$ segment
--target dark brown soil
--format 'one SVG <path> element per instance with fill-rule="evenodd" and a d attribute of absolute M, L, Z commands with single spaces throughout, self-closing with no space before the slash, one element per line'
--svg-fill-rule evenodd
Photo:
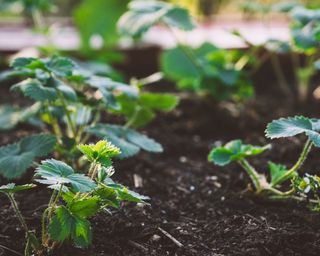
<path fill-rule="evenodd" d="M 318 107 L 314 104 L 302 109 L 290 110 L 283 99 L 271 93 L 264 96 L 259 95 L 255 101 L 247 103 L 245 107 L 237 108 L 233 116 L 226 107 L 212 105 L 197 98 L 183 100 L 176 110 L 167 114 L 162 114 L 150 125 L 145 129 L 148 134 L 163 144 L 165 150 L 163 154 L 142 153 L 136 157 L 115 163 L 116 171 L 115 180 L 134 188 L 133 175 L 140 175 L 143 180 L 143 187 L 134 189 L 152 198 L 151 206 L 142 206 L 130 204 L 125 205 L 118 211 L 113 211 L 112 215 L 102 214 L 92 219 L 94 237 L 92 246 L 86 250 L 76 249 L 66 244 L 55 253 L 56 256 L 141 255 L 186 255 L 209 256 L 218 255 L 320 255 L 320 214 L 309 211 L 303 203 L 287 202 L 273 202 L 258 198 L 249 193 L 245 193 L 249 180 L 240 168 L 234 165 L 223 168 L 217 167 L 207 162 L 207 153 L 216 142 L 225 142 L 239 137 L 247 142 L 259 144 L 271 143 L 263 137 L 265 124 L 274 118 L 302 113 L 319 118 Z M 23 233 L 8 201 L 4 196 L 0 196 L 1 207 L 0 218 L 0 255 L 16 255 L 1 247 L 4 246 L 22 253 L 24 242 Z M 252 159 L 252 163 L 262 171 L 267 171 L 266 164 L 268 159 L 290 165 L 296 159 L 302 147 L 304 137 L 295 139 L 272 141 L 273 149 L 262 156 Z M 27 217 L 27 223 L 39 232 L 39 218 L 50 192 L 40 188 L 29 194 L 18 194 L 17 200 Z M 319 160 L 319 150 L 314 150 L 303 170 L 310 172 L 317 172 Z M 2 144 L 12 141 L 17 137 L 16 133 L 2 133 L 0 140 Z M 176 242 L 165 235 L 163 230 L 175 238 Z M 21 127 L 26 133 L 30 127 Z"/>

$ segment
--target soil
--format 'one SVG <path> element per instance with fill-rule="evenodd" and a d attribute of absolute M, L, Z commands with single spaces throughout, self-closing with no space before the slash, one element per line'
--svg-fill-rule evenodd
<path fill-rule="evenodd" d="M 209 256 L 228 255 L 320 255 L 320 215 L 307 209 L 304 203 L 288 202 L 274 202 L 259 198 L 247 191 L 248 178 L 238 166 L 232 165 L 222 168 L 207 162 L 207 155 L 212 146 L 240 137 L 246 142 L 257 144 L 272 143 L 273 149 L 259 157 L 251 159 L 252 164 L 265 173 L 268 160 L 289 165 L 295 161 L 303 145 L 304 137 L 272 141 L 267 140 L 264 136 L 265 124 L 275 118 L 303 113 L 308 116 L 319 117 L 319 105 L 315 103 L 303 108 L 289 108 L 284 97 L 275 94 L 271 87 L 262 94 L 258 92 L 256 99 L 248 102 L 244 106 L 236 108 L 228 105 L 214 105 L 195 97 L 188 97 L 182 100 L 177 109 L 169 113 L 159 115 L 155 121 L 144 129 L 146 133 L 164 145 L 164 153 L 160 154 L 142 153 L 135 157 L 115 163 L 116 170 L 115 179 L 137 191 L 152 198 L 150 206 L 126 204 L 118 211 L 112 211 L 111 215 L 102 213 L 92 219 L 93 233 L 93 244 L 86 250 L 78 249 L 66 244 L 55 252 L 55 256 L 116 255 L 122 256 L 153 255 L 161 256 L 168 255 L 186 256 L 193 255 Z M 24 242 L 23 233 L 6 197 L 0 194 L 1 209 L 0 216 L 0 255 L 17 255 L 6 248 L 22 253 Z M 29 225 L 39 232 L 40 228 L 38 224 L 44 205 L 48 202 L 49 192 L 39 187 L 32 192 L 18 194 L 16 197 Z M 18 132 L 1 132 L 0 144 L 11 142 L 29 132 L 31 127 L 21 126 Z M 314 149 L 304 167 L 304 171 L 312 173 L 317 172 L 319 150 Z M 141 176 L 144 186 L 134 189 L 133 175 Z M 3 101 L 5 90 L 1 89 L 0 94 Z"/>

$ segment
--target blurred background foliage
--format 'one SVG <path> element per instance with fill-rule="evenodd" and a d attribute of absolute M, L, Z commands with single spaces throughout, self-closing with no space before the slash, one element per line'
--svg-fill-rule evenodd
<path fill-rule="evenodd" d="M 68 17 L 72 15 L 79 8 L 82 10 L 88 8 L 87 13 L 90 14 L 95 7 L 99 6 L 101 8 L 94 9 L 101 12 L 104 11 L 105 18 L 116 15 L 118 11 L 122 11 L 123 7 L 131 0 L 51 0 L 0 0 L 0 13 L 1 17 L 8 16 L 21 13 L 21 11 L 25 6 L 29 7 L 24 10 L 26 11 L 30 11 L 30 7 L 35 6 L 40 6 L 42 10 L 48 10 L 51 3 L 55 7 L 51 9 L 52 15 Z M 165 1 L 180 5 L 189 9 L 194 15 L 205 16 L 210 16 L 222 12 L 225 14 L 236 14 L 242 11 L 239 7 L 245 4 L 250 4 L 253 6 L 265 6 L 277 3 L 299 2 L 312 8 L 316 8 L 320 7 L 320 0 L 292 0 L 294 1 L 285 0 L 281 1 L 277 0 L 162 0 Z M 108 12 L 110 7 L 112 7 L 112 11 Z"/>

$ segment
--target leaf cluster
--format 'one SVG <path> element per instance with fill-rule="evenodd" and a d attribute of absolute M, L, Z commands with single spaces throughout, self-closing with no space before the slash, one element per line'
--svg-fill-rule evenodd
<path fill-rule="evenodd" d="M 12 70 L 4 73 L 2 78 L 18 77 L 24 79 L 10 88 L 14 91 L 18 91 L 35 103 L 23 108 L 7 105 L 0 106 L 0 129 L 11 129 L 20 123 L 26 122 L 52 133 L 56 137 L 55 151 L 68 161 L 77 161 L 79 152 L 76 146 L 96 135 L 93 131 L 102 126 L 106 127 L 103 134 L 99 133 L 98 137 L 107 138 L 120 148 L 122 157 L 127 157 L 135 155 L 141 150 L 146 150 L 152 152 L 163 152 L 160 144 L 132 129 L 144 126 L 154 119 L 157 111 L 170 111 L 178 104 L 178 98 L 169 94 L 146 92 L 142 91 L 146 83 L 139 82 L 131 85 L 114 80 L 104 75 L 97 75 L 106 73 L 104 69 L 94 67 L 91 72 L 85 64 L 76 62 L 68 58 L 55 55 L 50 58 L 17 58 L 11 63 Z M 7 159 L 4 163 L 0 162 L 0 174 L 8 178 L 14 178 L 20 176 L 32 163 L 35 157 L 31 157 L 31 150 L 25 154 L 21 151 L 13 149 L 13 145 L 8 145 L 16 158 Z M 106 114 L 123 116 L 126 122 L 124 126 L 100 123 Z M 30 143 L 46 143 L 45 139 L 37 142 L 34 138 L 26 139 Z M 16 167 L 7 169 L 9 165 Z"/>
<path fill-rule="evenodd" d="M 243 144 L 241 140 L 235 140 L 230 142 L 223 146 L 213 148 L 209 154 L 208 159 L 217 165 L 224 166 L 232 162 L 236 162 L 243 167 L 251 179 L 255 187 L 256 193 L 265 193 L 269 196 L 286 197 L 293 196 L 296 191 L 300 191 L 307 188 L 311 189 L 313 185 L 310 182 L 306 183 L 306 180 L 299 178 L 299 170 L 306 159 L 313 145 L 314 146 L 319 147 L 319 119 L 313 119 L 300 116 L 294 116 L 296 117 L 282 118 L 273 121 L 267 125 L 266 132 L 266 136 L 271 139 L 278 138 L 285 138 L 295 136 L 301 134 L 305 134 L 307 138 L 305 145 L 296 163 L 291 168 L 287 168 L 285 165 L 274 163 L 270 161 L 268 164 L 270 176 L 269 182 L 264 175 L 257 172 L 254 167 L 249 164 L 247 158 L 258 155 L 270 149 L 270 145 L 262 146 L 263 147 Z M 292 189 L 286 192 L 282 192 L 279 187 L 289 180 L 294 184 L 296 184 Z"/>
<path fill-rule="evenodd" d="M 100 141 L 95 144 L 85 145 L 86 144 L 79 145 L 79 148 L 87 158 L 93 168 L 99 172 L 99 175 L 90 175 L 90 169 L 87 174 L 75 172 L 73 168 L 64 162 L 53 159 L 42 161 L 40 165 L 36 168 L 35 177 L 35 181 L 45 186 L 53 191 L 52 196 L 47 209 L 44 211 L 42 219 L 42 249 L 50 250 L 50 241 L 57 243 L 62 243 L 66 241 L 72 241 L 75 246 L 83 248 L 89 246 L 92 240 L 92 234 L 90 218 L 103 211 L 107 211 L 110 207 L 115 208 L 119 208 L 124 201 L 144 204 L 150 197 L 143 196 L 130 190 L 126 187 L 113 181 L 110 177 L 113 173 L 109 171 L 112 166 L 109 160 L 120 153 L 119 149 L 107 141 Z M 18 192 L 34 188 L 35 184 L 17 185 L 10 183 L 0 187 L 0 192 L 6 194 L 14 205 L 14 207 L 27 233 L 31 232 L 28 228 L 20 212 L 14 199 L 13 195 Z M 108 165 L 105 159 L 109 159 Z"/>

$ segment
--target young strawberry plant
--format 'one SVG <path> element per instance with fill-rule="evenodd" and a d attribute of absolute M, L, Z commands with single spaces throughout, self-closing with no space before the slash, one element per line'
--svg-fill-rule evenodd
<path fill-rule="evenodd" d="M 205 43 L 197 48 L 192 48 L 180 40 L 179 32 L 184 31 L 192 31 L 195 27 L 195 23 L 186 9 L 171 4 L 158 1 L 143 1 L 139 0 L 130 2 L 128 11 L 119 19 L 118 26 L 120 34 L 126 37 L 130 37 L 135 39 L 139 38 L 153 26 L 159 24 L 165 26 L 173 35 L 177 42 L 177 46 L 164 52 L 161 57 L 161 65 L 162 71 L 165 77 L 176 82 L 179 87 L 183 89 L 192 90 L 199 93 L 211 95 L 216 100 L 234 99 L 238 100 L 252 95 L 253 89 L 245 68 L 248 63 L 248 56 L 238 51 L 229 51 L 223 50 L 209 43 Z"/>
<path fill-rule="evenodd" d="M 312 91 L 312 82 L 319 69 L 319 55 L 318 53 L 320 45 L 319 28 L 320 24 L 319 19 L 319 9 L 310 9 L 298 3 L 278 4 L 269 7 L 269 11 L 288 13 L 289 18 L 291 19 L 290 30 L 290 41 L 284 41 L 273 39 L 268 40 L 265 44 L 256 46 L 247 41 L 242 37 L 252 51 L 256 53 L 260 49 L 265 49 L 269 51 L 260 58 L 259 66 L 265 61 L 269 59 L 271 62 L 275 76 L 281 89 L 287 96 L 291 98 L 295 97 L 298 102 L 306 103 Z M 294 75 L 293 79 L 288 78 L 285 74 L 284 69 L 281 64 L 279 56 L 286 55 L 290 56 Z"/>
<path fill-rule="evenodd" d="M 44 161 L 36 168 L 35 177 L 35 181 L 46 186 L 53 191 L 47 207 L 42 214 L 41 223 L 41 238 L 36 237 L 36 232 L 29 227 L 25 218 L 22 214 L 14 197 L 16 193 L 34 188 L 35 184 L 17 185 L 10 183 L 6 185 L 0 186 L 0 192 L 6 194 L 8 197 L 25 233 L 26 240 L 25 253 L 26 256 L 48 254 L 65 242 L 71 242 L 77 247 L 83 248 L 89 246 L 92 240 L 92 233 L 91 229 L 90 218 L 94 216 L 100 212 L 107 211 L 109 207 L 119 208 L 122 201 L 128 201 L 136 203 L 145 203 L 149 198 L 132 191 L 120 184 L 114 182 L 111 177 L 114 172 L 112 165 L 112 158 L 120 154 L 120 149 L 116 147 L 107 141 L 102 140 L 94 144 L 82 144 L 78 146 L 79 149 L 90 164 L 89 170 L 84 174 L 80 174 L 67 164 L 61 161 L 50 159 Z"/>
<path fill-rule="evenodd" d="M 43 59 L 29 58 L 18 58 L 13 61 L 12 66 L 13 70 L 4 73 L 2 77 L 21 77 L 26 79 L 10 87 L 12 91 L 19 92 L 34 102 L 31 106 L 20 107 L 7 105 L 0 106 L 0 129 L 13 129 L 17 124 L 25 122 L 36 126 L 48 134 L 23 138 L 20 142 L 0 148 L 0 174 L 6 178 L 15 178 L 21 176 L 32 163 L 36 157 L 41 157 L 53 151 L 58 158 L 74 165 L 79 165 L 77 144 L 86 142 L 93 136 L 106 138 L 120 148 L 122 152 L 119 157 L 128 157 L 136 154 L 141 150 L 153 152 L 162 152 L 162 146 L 152 139 L 138 132 L 134 128 L 140 127 L 151 121 L 155 116 L 157 111 L 168 111 L 174 108 L 178 101 L 176 97 L 168 94 L 145 92 L 142 87 L 150 80 L 138 80 L 131 85 L 115 81 L 107 77 L 96 75 L 65 57 L 54 56 L 50 58 Z M 102 123 L 106 115 L 121 115 L 128 121 L 123 125 Z M 19 165 L 14 164 L 19 160 Z"/>
<path fill-rule="evenodd" d="M 237 162 L 246 172 L 250 178 L 257 194 L 266 194 L 271 197 L 275 196 L 279 198 L 286 198 L 294 195 L 295 191 L 295 187 L 287 191 L 281 191 L 281 185 L 289 180 L 294 181 L 299 175 L 299 170 L 307 158 L 309 153 L 313 146 L 320 147 L 319 119 L 312 119 L 301 116 L 294 116 L 296 117 L 283 118 L 275 120 L 268 124 L 266 131 L 266 136 L 272 139 L 290 137 L 302 134 L 306 135 L 307 139 L 298 160 L 289 168 L 281 164 L 277 164 L 269 161 L 270 180 L 263 174 L 258 172 L 247 160 L 247 158 L 258 155 L 271 148 L 270 144 L 262 147 L 243 144 L 240 139 L 232 141 L 223 146 L 212 149 L 208 157 L 208 160 L 220 166 L 224 166 L 232 162 Z"/>

